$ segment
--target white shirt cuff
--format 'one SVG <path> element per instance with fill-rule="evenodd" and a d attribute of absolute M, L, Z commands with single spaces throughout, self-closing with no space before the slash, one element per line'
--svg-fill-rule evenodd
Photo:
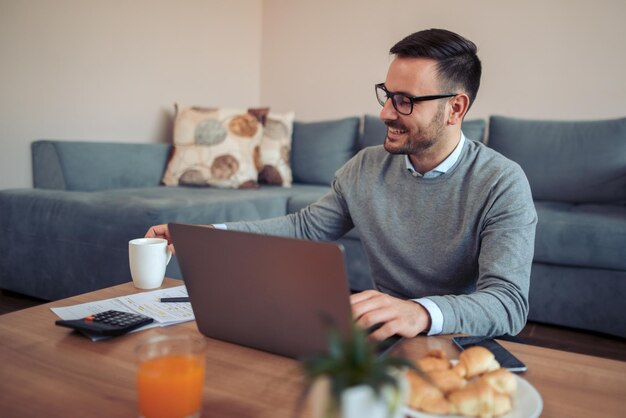
<path fill-rule="evenodd" d="M 215 229 L 226 230 L 227 230 L 227 226 L 224 224 L 212 224 L 212 225 Z"/>
<path fill-rule="evenodd" d="M 430 316 L 431 320 L 431 324 L 430 329 L 427 334 L 428 336 L 441 334 L 443 327 L 443 315 L 441 309 L 431 300 L 427 298 L 421 298 L 417 299 L 413 299 L 413 301 L 418 303 L 424 307 L 428 312 Z"/>

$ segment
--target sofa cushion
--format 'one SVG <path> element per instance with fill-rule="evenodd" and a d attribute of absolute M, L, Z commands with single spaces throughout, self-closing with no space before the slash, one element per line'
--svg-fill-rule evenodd
<path fill-rule="evenodd" d="M 359 118 L 351 117 L 345 119 L 317 122 L 295 122 L 294 126 L 291 158 L 294 182 L 312 184 L 329 185 L 334 177 L 334 173 L 354 155 L 358 136 Z"/>
<path fill-rule="evenodd" d="M 107 189 L 122 188 L 155 187 L 159 185 L 166 165 L 171 146 L 167 144 L 141 144 L 98 142 L 39 140 L 31 144 L 33 167 L 33 182 L 35 188 L 80 191 L 95 191 Z"/>
<path fill-rule="evenodd" d="M 546 264 L 534 262 L 532 266 L 529 296 L 529 309 L 528 320 L 571 327 L 605 333 L 626 339 L 626 315 L 624 315 L 624 301 L 626 297 L 626 271 L 595 269 Z"/>
<path fill-rule="evenodd" d="M 307 192 L 300 193 L 290 197 L 287 204 L 287 213 L 294 213 L 298 211 L 315 202 L 329 191 L 329 188 L 326 186 L 316 186 L 316 188 L 311 190 Z"/>
<path fill-rule="evenodd" d="M 217 109 L 185 106 L 177 104 L 174 126 L 174 148 L 163 178 L 164 185 L 182 185 L 227 187 L 231 188 L 254 187 L 257 183 L 258 173 L 257 166 L 259 146 L 263 135 L 263 128 L 269 109 Z"/>
<path fill-rule="evenodd" d="M 524 120 L 498 116 L 493 116 L 490 120 L 488 145 L 521 165 L 529 180 L 534 199 L 578 203 L 626 202 L 626 118 L 600 121 L 544 121 Z"/>
<path fill-rule="evenodd" d="M 547 202 L 535 201 L 538 218 L 536 233 L 534 261 L 550 264 L 593 268 L 626 270 L 626 206 L 614 205 L 573 204 L 557 202 Z"/>
<path fill-rule="evenodd" d="M 363 131 L 359 139 L 358 148 L 362 149 L 369 146 L 383 145 L 387 132 L 387 126 L 381 121 L 379 117 L 371 115 L 365 115 L 363 127 Z M 485 121 L 480 119 L 464 121 L 462 125 L 462 130 L 465 136 L 470 139 L 482 142 L 484 138 L 485 125 Z"/>
<path fill-rule="evenodd" d="M 202 224 L 246 220 L 256 220 L 286 214 L 287 199 L 293 194 L 308 193 L 320 186 L 295 185 L 291 188 L 265 186 L 251 190 L 227 190 L 216 188 L 174 187 L 159 187 L 109 190 L 100 192 L 72 192 L 52 190 L 22 189 L 0 191 L 0 252 L 0 288 L 6 289 L 47 299 L 56 299 L 121 283 L 130 280 L 128 261 L 128 240 L 144 235 L 150 225 L 171 222 L 196 223 Z"/>

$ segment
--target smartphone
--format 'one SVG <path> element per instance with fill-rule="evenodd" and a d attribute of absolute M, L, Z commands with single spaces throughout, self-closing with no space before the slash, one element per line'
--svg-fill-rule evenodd
<path fill-rule="evenodd" d="M 527 371 L 527 366 L 492 338 L 486 337 L 461 336 L 452 338 L 453 343 L 463 350 L 469 347 L 478 345 L 486 348 L 492 352 L 495 356 L 496 360 L 500 363 L 501 367 L 505 368 L 512 372 L 518 372 L 518 373 Z"/>

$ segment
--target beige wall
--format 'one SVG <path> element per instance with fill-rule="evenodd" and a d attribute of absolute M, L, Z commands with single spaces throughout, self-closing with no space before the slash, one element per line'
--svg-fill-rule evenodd
<path fill-rule="evenodd" d="M 40 138 L 102 140 L 118 142 L 160 142 L 169 140 L 173 101 L 194 104 L 240 106 L 259 103 L 262 0 L 106 0 L 0 0 L 0 189 L 31 186 L 30 142 Z"/>
<path fill-rule="evenodd" d="M 321 0 L 302 2 L 283 0 L 265 0 L 263 8 L 263 38 L 261 88 L 261 101 L 275 107 L 294 110 L 299 119 L 317 119 L 365 113 L 379 114 L 379 107 L 372 92 L 374 83 L 384 81 L 389 60 L 388 50 L 397 41 L 414 31 L 434 27 L 450 29 L 467 37 L 477 43 L 484 68 L 481 90 L 468 118 L 497 114 L 531 118 L 554 119 L 626 117 L 626 33 L 623 28 L 626 17 L 626 0 L 529 0 L 523 1 L 479 0 L 475 1 L 459 0 L 437 1 L 415 0 Z"/>
<path fill-rule="evenodd" d="M 626 117 L 626 52 L 623 22 L 626 17 L 626 1 L 622 0 L 433 1 L 429 0 L 184 0 L 176 2 L 165 0 L 0 0 L 0 189 L 31 186 L 30 142 L 39 138 L 106 140 L 121 142 L 161 142 L 170 140 L 172 102 L 223 106 L 270 105 L 276 111 L 295 110 L 298 120 L 313 120 L 379 112 L 372 85 L 384 79 L 389 59 L 387 49 L 403 36 L 422 28 L 441 27 L 456 31 L 477 42 L 484 65 L 483 83 L 478 99 L 468 118 L 499 114 L 531 118 L 568 119 Z"/>

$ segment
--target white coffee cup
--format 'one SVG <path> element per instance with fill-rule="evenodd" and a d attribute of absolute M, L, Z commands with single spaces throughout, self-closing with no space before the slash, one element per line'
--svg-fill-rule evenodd
<path fill-rule="evenodd" d="M 140 238 L 129 241 L 129 261 L 132 279 L 136 288 L 143 289 L 152 289 L 160 287 L 163 281 L 165 274 L 165 269 L 171 258 L 172 254 L 168 247 L 168 243 L 166 239 L 158 238 Z"/>

